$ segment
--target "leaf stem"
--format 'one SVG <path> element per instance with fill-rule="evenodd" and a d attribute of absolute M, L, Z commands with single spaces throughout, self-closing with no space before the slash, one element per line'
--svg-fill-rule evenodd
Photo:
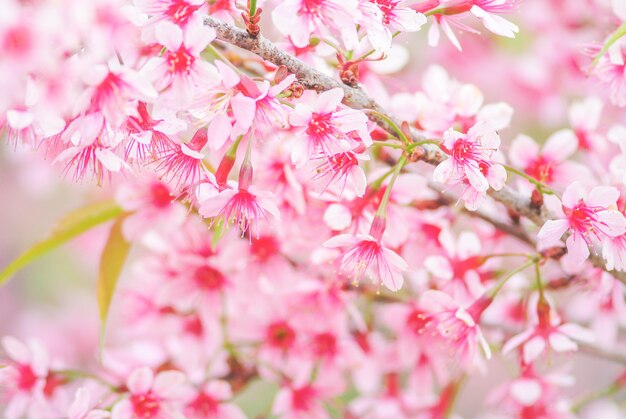
<path fill-rule="evenodd" d="M 407 160 L 406 156 L 402 155 L 395 166 L 393 172 L 392 177 L 390 181 L 385 190 L 384 194 L 377 211 L 375 215 L 382 218 L 386 218 L 386 208 L 390 197 L 391 191 L 396 180 L 405 164 Z"/>
<path fill-rule="evenodd" d="M 591 72 L 599 62 L 601 58 L 605 55 L 612 45 L 616 43 L 619 39 L 626 35 L 626 22 L 623 22 L 618 28 L 607 40 L 601 49 L 592 62 L 590 67 L 589 72 Z"/>

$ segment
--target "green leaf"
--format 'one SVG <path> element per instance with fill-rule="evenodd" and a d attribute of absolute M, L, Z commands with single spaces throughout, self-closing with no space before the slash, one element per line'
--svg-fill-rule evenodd
<path fill-rule="evenodd" d="M 122 210 L 113 200 L 96 203 L 80 208 L 71 212 L 64 217 L 51 232 L 47 238 L 35 244 L 27 250 L 0 272 L 0 285 L 7 281 L 12 275 L 39 257 L 75 237 L 96 226 L 112 219 L 122 214 Z"/>
<path fill-rule="evenodd" d="M 100 317 L 102 325 L 102 338 L 104 335 L 107 317 L 112 299 L 118 280 L 131 247 L 130 243 L 125 239 L 122 233 L 122 225 L 126 215 L 121 215 L 111 227 L 108 239 L 101 255 L 97 287 L 97 298 Z"/>
<path fill-rule="evenodd" d="M 226 232 L 226 223 L 223 218 L 218 218 L 215 222 L 213 226 L 213 234 L 211 242 L 212 249 L 215 251 L 219 243 L 219 242 Z"/>

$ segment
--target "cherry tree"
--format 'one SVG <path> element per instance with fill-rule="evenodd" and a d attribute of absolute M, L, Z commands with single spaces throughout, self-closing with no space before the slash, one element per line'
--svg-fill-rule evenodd
<path fill-rule="evenodd" d="M 7 418 L 337 418 L 621 418 L 626 414 L 621 398 L 626 384 L 626 110 L 626 8 L 623 0 L 556 1 L 528 0 L 5 0 L 0 19 L 0 139 L 8 169 L 0 172 L 6 205 L 26 207 L 17 188 L 1 176 L 22 173 L 34 192 L 43 180 L 27 174 L 45 173 L 47 184 L 61 185 L 88 204 L 71 211 L 29 248 L 5 233 L 0 280 L 16 286 L 29 271 L 20 270 L 58 246 L 73 246 L 74 259 L 95 269 L 84 279 L 94 299 L 58 290 L 67 300 L 51 317 L 31 302 L 15 304 L 13 325 L 0 324 L 0 412 Z M 19 288 L 0 288 L 7 301 L 21 301 Z M 55 284 L 54 272 L 37 280 Z"/>

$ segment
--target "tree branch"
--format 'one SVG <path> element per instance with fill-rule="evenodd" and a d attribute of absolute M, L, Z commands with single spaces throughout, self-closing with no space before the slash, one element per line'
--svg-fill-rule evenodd
<path fill-rule="evenodd" d="M 367 109 L 376 111 L 366 113 L 369 119 L 388 132 L 394 132 L 393 128 L 386 119 L 390 120 L 398 126 L 402 125 L 374 100 L 358 87 L 350 87 L 337 80 L 318 71 L 300 60 L 281 50 L 273 43 L 260 35 L 256 37 L 252 36 L 245 31 L 210 16 L 204 16 L 204 24 L 214 29 L 219 40 L 249 51 L 277 66 L 284 65 L 291 73 L 295 74 L 301 84 L 305 87 L 319 92 L 337 88 L 344 89 L 344 104 L 355 109 Z M 498 191 L 491 189 L 487 192 L 493 199 L 501 203 L 508 209 L 522 216 L 526 217 L 539 226 L 543 225 L 550 217 L 545 208 L 538 210 L 532 206 L 529 198 L 523 196 L 507 186 Z M 435 144 L 425 144 L 420 147 L 422 152 L 420 160 L 433 165 L 437 165 L 447 158 Z M 626 272 L 608 271 L 602 258 L 595 256 L 592 249 L 590 262 L 596 267 L 611 273 L 617 279 L 626 284 Z M 414 142 L 421 142 L 424 138 L 417 129 L 411 128 L 411 135 Z"/>

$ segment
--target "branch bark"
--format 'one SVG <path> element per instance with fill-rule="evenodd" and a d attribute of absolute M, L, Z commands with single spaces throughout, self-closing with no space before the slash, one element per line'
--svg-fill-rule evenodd
<path fill-rule="evenodd" d="M 393 133 L 395 129 L 387 122 L 386 118 L 400 127 L 400 121 L 390 114 L 358 87 L 350 87 L 335 79 L 320 72 L 298 59 L 283 51 L 270 41 L 261 35 L 254 37 L 243 30 L 210 16 L 204 16 L 204 24 L 214 29 L 219 40 L 251 52 L 277 66 L 284 65 L 291 73 L 295 74 L 299 82 L 305 87 L 319 92 L 337 88 L 344 89 L 344 104 L 355 109 L 373 110 L 377 113 L 367 112 L 368 118 L 386 131 Z M 506 186 L 498 191 L 490 189 L 488 193 L 493 199 L 501 203 L 508 209 L 529 219 L 538 226 L 543 225 L 551 217 L 544 208 L 538 210 L 531 205 L 530 199 Z M 420 160 L 433 165 L 437 165 L 447 158 L 436 145 L 425 144 L 421 147 L 423 152 Z M 601 257 L 594 254 L 594 249 L 591 249 L 590 261 L 594 266 L 610 273 L 626 285 L 626 272 L 609 271 Z M 411 132 L 413 142 L 418 142 L 425 139 L 418 131 L 412 127 Z M 376 113 L 385 116 L 380 117 Z"/>

